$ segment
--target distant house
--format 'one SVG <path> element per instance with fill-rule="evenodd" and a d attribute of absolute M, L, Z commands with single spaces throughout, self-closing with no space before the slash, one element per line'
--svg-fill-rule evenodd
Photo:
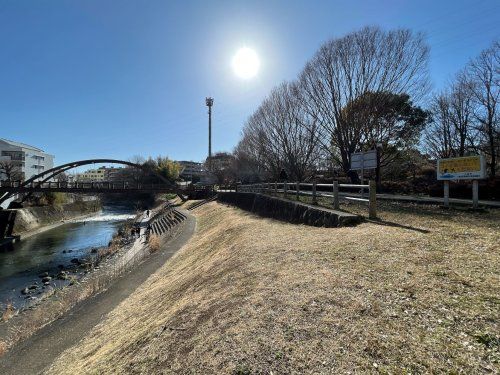
<path fill-rule="evenodd" d="M 10 172 L 14 171 L 13 175 L 16 177 L 11 177 L 12 180 L 26 180 L 46 170 L 53 168 L 54 164 L 54 156 L 46 153 L 42 149 L 22 143 L 0 138 L 0 180 L 9 179 L 5 171 L 10 166 Z"/>

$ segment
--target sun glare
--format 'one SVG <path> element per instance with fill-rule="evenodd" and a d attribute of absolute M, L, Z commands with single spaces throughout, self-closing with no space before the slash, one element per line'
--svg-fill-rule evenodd
<path fill-rule="evenodd" d="M 254 77 L 258 73 L 260 65 L 260 61 L 258 56 L 256 52 L 252 49 L 245 47 L 238 50 L 232 60 L 232 66 L 234 71 L 237 76 L 243 79 L 249 79 Z"/>

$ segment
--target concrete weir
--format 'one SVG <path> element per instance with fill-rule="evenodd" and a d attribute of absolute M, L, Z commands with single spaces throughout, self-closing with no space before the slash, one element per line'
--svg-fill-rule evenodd
<path fill-rule="evenodd" d="M 364 220 L 361 216 L 295 201 L 257 193 L 243 192 L 219 192 L 217 200 L 222 203 L 233 205 L 261 216 L 268 217 L 293 223 L 324 227 L 338 227 L 355 225 Z"/>

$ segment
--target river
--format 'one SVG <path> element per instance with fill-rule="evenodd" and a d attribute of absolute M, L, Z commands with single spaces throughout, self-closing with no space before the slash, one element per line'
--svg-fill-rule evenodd
<path fill-rule="evenodd" d="M 105 205 L 98 215 L 88 218 L 72 220 L 64 224 L 24 239 L 8 248 L 0 249 L 0 309 L 7 303 L 12 303 L 17 307 L 21 306 L 26 297 L 21 294 L 21 290 L 35 282 L 40 285 L 39 275 L 44 272 L 57 273 L 59 269 L 69 267 L 73 258 L 81 258 L 88 255 L 92 248 L 107 245 L 121 223 L 126 220 L 134 217 L 134 211 L 132 207 L 119 205 Z"/>

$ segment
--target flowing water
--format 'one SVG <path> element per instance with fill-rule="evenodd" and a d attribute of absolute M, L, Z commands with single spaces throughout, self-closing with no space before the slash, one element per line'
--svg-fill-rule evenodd
<path fill-rule="evenodd" d="M 9 247 L 0 250 L 0 307 L 10 301 L 18 307 L 26 297 L 21 294 L 22 289 L 36 282 L 40 284 L 39 275 L 44 272 L 57 273 L 59 269 L 71 265 L 71 260 L 89 255 L 92 248 L 107 245 L 121 223 L 126 220 L 134 217 L 133 210 L 130 206 L 104 206 L 101 213 L 93 217 L 73 220 L 61 225 L 25 239 Z"/>

